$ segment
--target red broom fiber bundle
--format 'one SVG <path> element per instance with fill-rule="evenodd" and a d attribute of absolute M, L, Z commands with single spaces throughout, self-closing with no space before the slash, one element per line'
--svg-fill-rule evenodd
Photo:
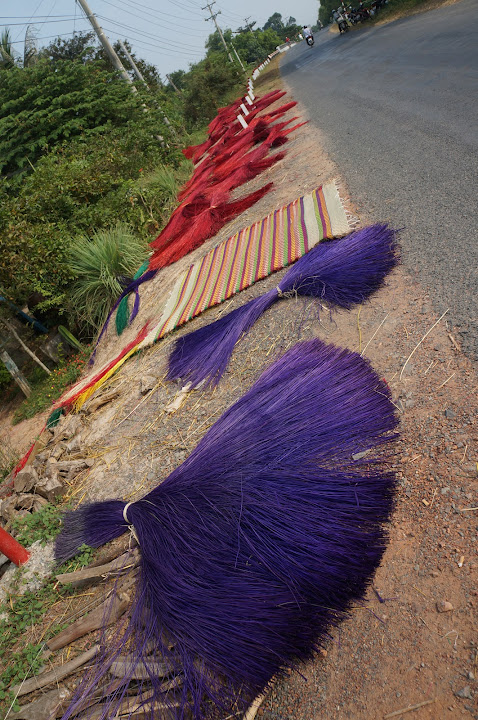
<path fill-rule="evenodd" d="M 182 151 L 186 158 L 190 159 L 196 163 L 202 155 L 214 144 L 221 138 L 223 134 L 229 130 L 238 113 L 241 100 L 240 98 L 229 106 L 219 109 L 216 117 L 211 122 L 208 127 L 208 137 L 204 142 L 194 146 L 189 146 Z M 233 130 L 237 132 L 238 127 Z"/>
<path fill-rule="evenodd" d="M 89 389 L 95 385 L 108 373 L 112 370 L 117 363 L 145 338 L 149 330 L 149 323 L 146 323 L 135 338 L 127 345 L 122 349 L 118 356 L 111 361 L 96 374 L 86 385 L 82 385 L 80 389 L 75 393 L 62 402 L 62 397 L 57 404 L 57 407 L 62 407 L 68 410 L 74 405 L 75 401 Z M 81 383 L 77 383 L 79 386 Z"/>
<path fill-rule="evenodd" d="M 232 134 L 222 143 L 211 152 L 209 160 L 205 160 L 198 170 L 192 177 L 183 187 L 178 196 L 180 200 L 190 199 L 193 194 L 197 192 L 203 192 L 207 186 L 214 182 L 214 176 L 218 167 L 222 167 L 222 163 L 230 161 L 233 167 L 237 167 L 237 157 L 230 158 L 239 152 L 244 153 L 253 147 L 255 136 L 266 128 L 268 124 L 267 119 L 257 119 L 251 123 L 250 127 L 237 138 Z"/>
<path fill-rule="evenodd" d="M 262 139 L 260 148 L 254 150 L 252 144 L 248 149 L 246 145 L 237 147 L 232 154 L 228 152 L 214 167 L 214 176 L 218 178 L 224 178 L 233 170 L 237 167 L 239 157 L 245 160 L 255 152 L 269 152 L 272 143 L 267 142 L 269 134 L 266 127 L 261 126 L 260 135 Z M 294 118 L 285 123 L 277 124 L 273 128 L 281 129 L 296 118 Z M 272 135 L 272 142 L 277 135 Z M 243 154 L 247 149 L 247 155 Z M 258 128 L 257 133 L 260 133 Z"/>
<path fill-rule="evenodd" d="M 258 147 L 252 149 L 248 152 L 240 157 L 234 156 L 214 166 L 213 175 L 217 182 L 227 178 L 231 172 L 240 164 L 249 164 L 263 159 L 268 154 L 269 148 L 263 144 Z"/>
<path fill-rule="evenodd" d="M 187 199 L 174 211 L 168 223 L 155 240 L 150 243 L 151 247 L 158 249 L 164 247 L 171 241 L 183 232 L 189 220 L 209 208 L 214 200 L 221 202 L 225 201 L 229 198 L 225 195 L 214 198 L 203 193 L 197 193 L 195 196 Z"/>
<path fill-rule="evenodd" d="M 207 150 L 214 142 L 208 137 L 204 142 L 199 144 L 195 146 L 190 146 L 182 150 L 183 155 L 194 162 L 203 154 L 207 151 Z"/>
<path fill-rule="evenodd" d="M 190 179 L 183 185 L 178 194 L 178 200 L 180 201 L 184 200 L 195 187 L 200 185 L 204 180 L 212 171 L 214 167 L 214 162 L 210 159 L 208 159 L 203 161 L 199 167 L 195 171 Z"/>
<path fill-rule="evenodd" d="M 297 105 L 297 101 L 292 101 L 288 103 L 283 105 L 276 109 L 267 113 L 270 118 L 283 115 L 284 114 Z"/>
<path fill-rule="evenodd" d="M 261 148 L 260 151 L 266 151 L 261 158 L 243 164 L 219 182 L 215 183 L 212 188 L 231 192 L 245 183 L 250 181 L 285 157 L 286 153 L 285 151 L 275 154 L 269 157 L 265 157 L 269 148 Z"/>
<path fill-rule="evenodd" d="M 271 190 L 273 183 L 269 183 L 258 190 L 242 198 L 228 203 L 224 202 L 212 206 L 195 217 L 189 224 L 189 228 L 167 247 L 154 253 L 150 260 L 149 269 L 154 270 L 169 265 L 183 257 L 201 245 L 208 239 L 216 234 L 225 224 L 249 208 Z"/>
<path fill-rule="evenodd" d="M 261 115 L 261 117 L 273 118 L 278 118 L 285 114 L 288 110 L 295 106 L 297 103 L 294 101 L 280 107 L 273 111 L 268 111 L 266 115 Z M 263 112 L 263 109 L 255 109 L 250 112 L 248 118 L 249 123 L 253 118 L 254 119 Z"/>
<path fill-rule="evenodd" d="M 182 150 L 185 157 L 195 162 L 214 144 L 219 140 L 226 128 L 230 126 L 231 121 L 235 120 L 240 104 L 240 99 L 225 108 L 218 109 L 218 115 L 211 122 L 208 128 L 209 132 L 208 137 L 204 142 L 194 146 L 190 146 Z M 255 115 L 285 95 L 286 91 L 277 90 L 273 90 L 255 101 L 255 107 L 249 114 L 249 120 L 253 119 Z M 272 113 L 275 115 L 288 111 L 279 108 Z M 289 107 L 293 107 L 296 103 L 289 103 Z"/>
<path fill-rule="evenodd" d="M 275 89 L 266 94 L 260 98 L 256 98 L 254 102 L 256 108 L 263 109 L 274 102 L 278 100 L 286 94 L 286 92 L 279 89 Z"/>

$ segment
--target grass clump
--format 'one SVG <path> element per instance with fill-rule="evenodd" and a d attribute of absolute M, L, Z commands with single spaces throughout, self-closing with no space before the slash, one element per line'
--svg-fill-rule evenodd
<path fill-rule="evenodd" d="M 124 286 L 127 282 L 126 278 L 131 278 L 148 256 L 147 242 L 131 232 L 128 226 L 119 223 L 112 228 L 95 232 L 91 237 L 79 236 L 73 244 L 70 253 L 70 267 L 76 278 L 70 297 L 77 318 L 80 323 L 89 327 L 93 334 L 98 331 L 103 324 L 113 303 L 121 293 Z"/>
<path fill-rule="evenodd" d="M 19 457 L 17 453 L 6 438 L 2 438 L 0 444 L 0 483 L 5 480 L 18 463 Z"/>

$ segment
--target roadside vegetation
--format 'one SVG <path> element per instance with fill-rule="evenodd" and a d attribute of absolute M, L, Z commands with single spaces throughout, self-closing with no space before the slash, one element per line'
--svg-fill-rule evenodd
<path fill-rule="evenodd" d="M 208 37 L 204 59 L 184 70 L 171 73 L 168 83 L 163 82 L 156 68 L 135 55 L 131 47 L 126 43 L 148 86 L 135 79 L 136 92 L 114 71 L 93 33 L 78 33 L 67 39 L 59 38 L 36 54 L 34 46 L 20 58 L 13 49 L 8 27 L 0 33 L 0 314 L 6 318 L 13 318 L 12 302 L 51 331 L 61 324 L 86 348 L 79 356 L 67 357 L 67 345 L 57 367 L 42 355 L 53 374 L 48 375 L 28 359 L 20 368 L 34 391 L 15 411 L 15 423 L 49 407 L 80 374 L 90 344 L 103 323 L 111 305 L 148 256 L 148 243 L 159 233 L 177 203 L 177 191 L 192 173 L 192 164 L 185 159 L 180 149 L 203 140 L 207 125 L 219 108 L 239 96 L 252 69 L 288 37 L 296 37 L 300 29 L 294 18 L 274 13 L 261 29 L 253 22 L 235 32 L 226 28 L 224 36 L 234 62 L 230 61 L 217 31 Z M 0 359 L 0 386 L 5 402 L 21 394 Z M 33 349 L 41 355 L 44 338 L 27 328 L 20 332 Z M 124 62 L 123 51 L 118 43 L 114 48 Z"/>

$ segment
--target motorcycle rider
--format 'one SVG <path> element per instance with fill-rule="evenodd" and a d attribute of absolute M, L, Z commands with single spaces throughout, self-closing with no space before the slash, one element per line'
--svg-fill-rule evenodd
<path fill-rule="evenodd" d="M 334 20 L 337 24 L 339 28 L 339 31 L 342 32 L 342 27 L 347 24 L 347 21 L 340 9 L 336 9 L 332 11 L 332 15 Z"/>
<path fill-rule="evenodd" d="M 312 32 L 309 26 L 303 26 L 303 35 L 306 42 L 308 37 L 312 37 Z"/>

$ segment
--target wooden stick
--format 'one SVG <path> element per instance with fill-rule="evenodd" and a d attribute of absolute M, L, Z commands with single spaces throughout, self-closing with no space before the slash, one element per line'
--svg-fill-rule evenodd
<path fill-rule="evenodd" d="M 400 381 L 406 366 L 413 355 L 418 348 L 425 339 L 435 327 L 442 319 L 447 313 L 449 309 L 447 309 L 440 317 L 425 334 L 418 343 L 408 357 L 403 366 L 399 377 Z"/>
<path fill-rule="evenodd" d="M 10 689 L 11 691 L 19 697 L 30 693 L 53 683 L 57 683 L 88 662 L 96 656 L 100 649 L 100 645 L 95 645 L 94 647 L 78 656 L 69 662 L 48 672 L 43 673 L 39 676 L 33 677 Z"/>
<path fill-rule="evenodd" d="M 265 698 L 265 694 L 262 694 L 255 699 L 249 708 L 244 716 L 244 720 L 254 720 L 261 705 Z"/>
<path fill-rule="evenodd" d="M 64 697 L 68 692 L 56 688 L 41 695 L 38 699 L 31 703 L 20 708 L 19 711 L 5 715 L 10 720 L 50 720 L 59 716 L 63 705 L 65 702 Z M 65 703 L 65 709 L 66 709 L 68 703 Z"/>
<path fill-rule="evenodd" d="M 22 340 L 8 320 L 4 319 L 1 322 L 13 336 L 21 346 L 26 353 L 49 375 L 51 375 L 51 371 L 49 369 L 38 357 Z"/>
<path fill-rule="evenodd" d="M 435 699 L 424 701 L 423 702 L 395 711 L 384 716 L 384 720 L 388 720 L 390 718 L 396 717 L 408 712 L 416 710 L 420 708 L 434 703 Z"/>
<path fill-rule="evenodd" d="M 130 599 L 127 595 L 122 594 L 121 596 L 115 595 L 114 599 L 108 599 L 85 617 L 82 617 L 56 636 L 47 642 L 49 649 L 53 651 L 58 650 L 68 645 L 77 639 L 99 628 L 109 626 L 118 620 L 124 613 L 129 605 Z"/>
<path fill-rule="evenodd" d="M 64 585 L 71 584 L 76 587 L 83 584 L 87 581 L 104 579 L 108 575 L 112 573 L 120 573 L 133 568 L 137 566 L 139 562 L 139 554 L 138 550 L 133 550 L 132 552 L 128 552 L 106 564 L 93 567 L 91 566 L 78 571 L 56 575 L 57 580 Z"/>

